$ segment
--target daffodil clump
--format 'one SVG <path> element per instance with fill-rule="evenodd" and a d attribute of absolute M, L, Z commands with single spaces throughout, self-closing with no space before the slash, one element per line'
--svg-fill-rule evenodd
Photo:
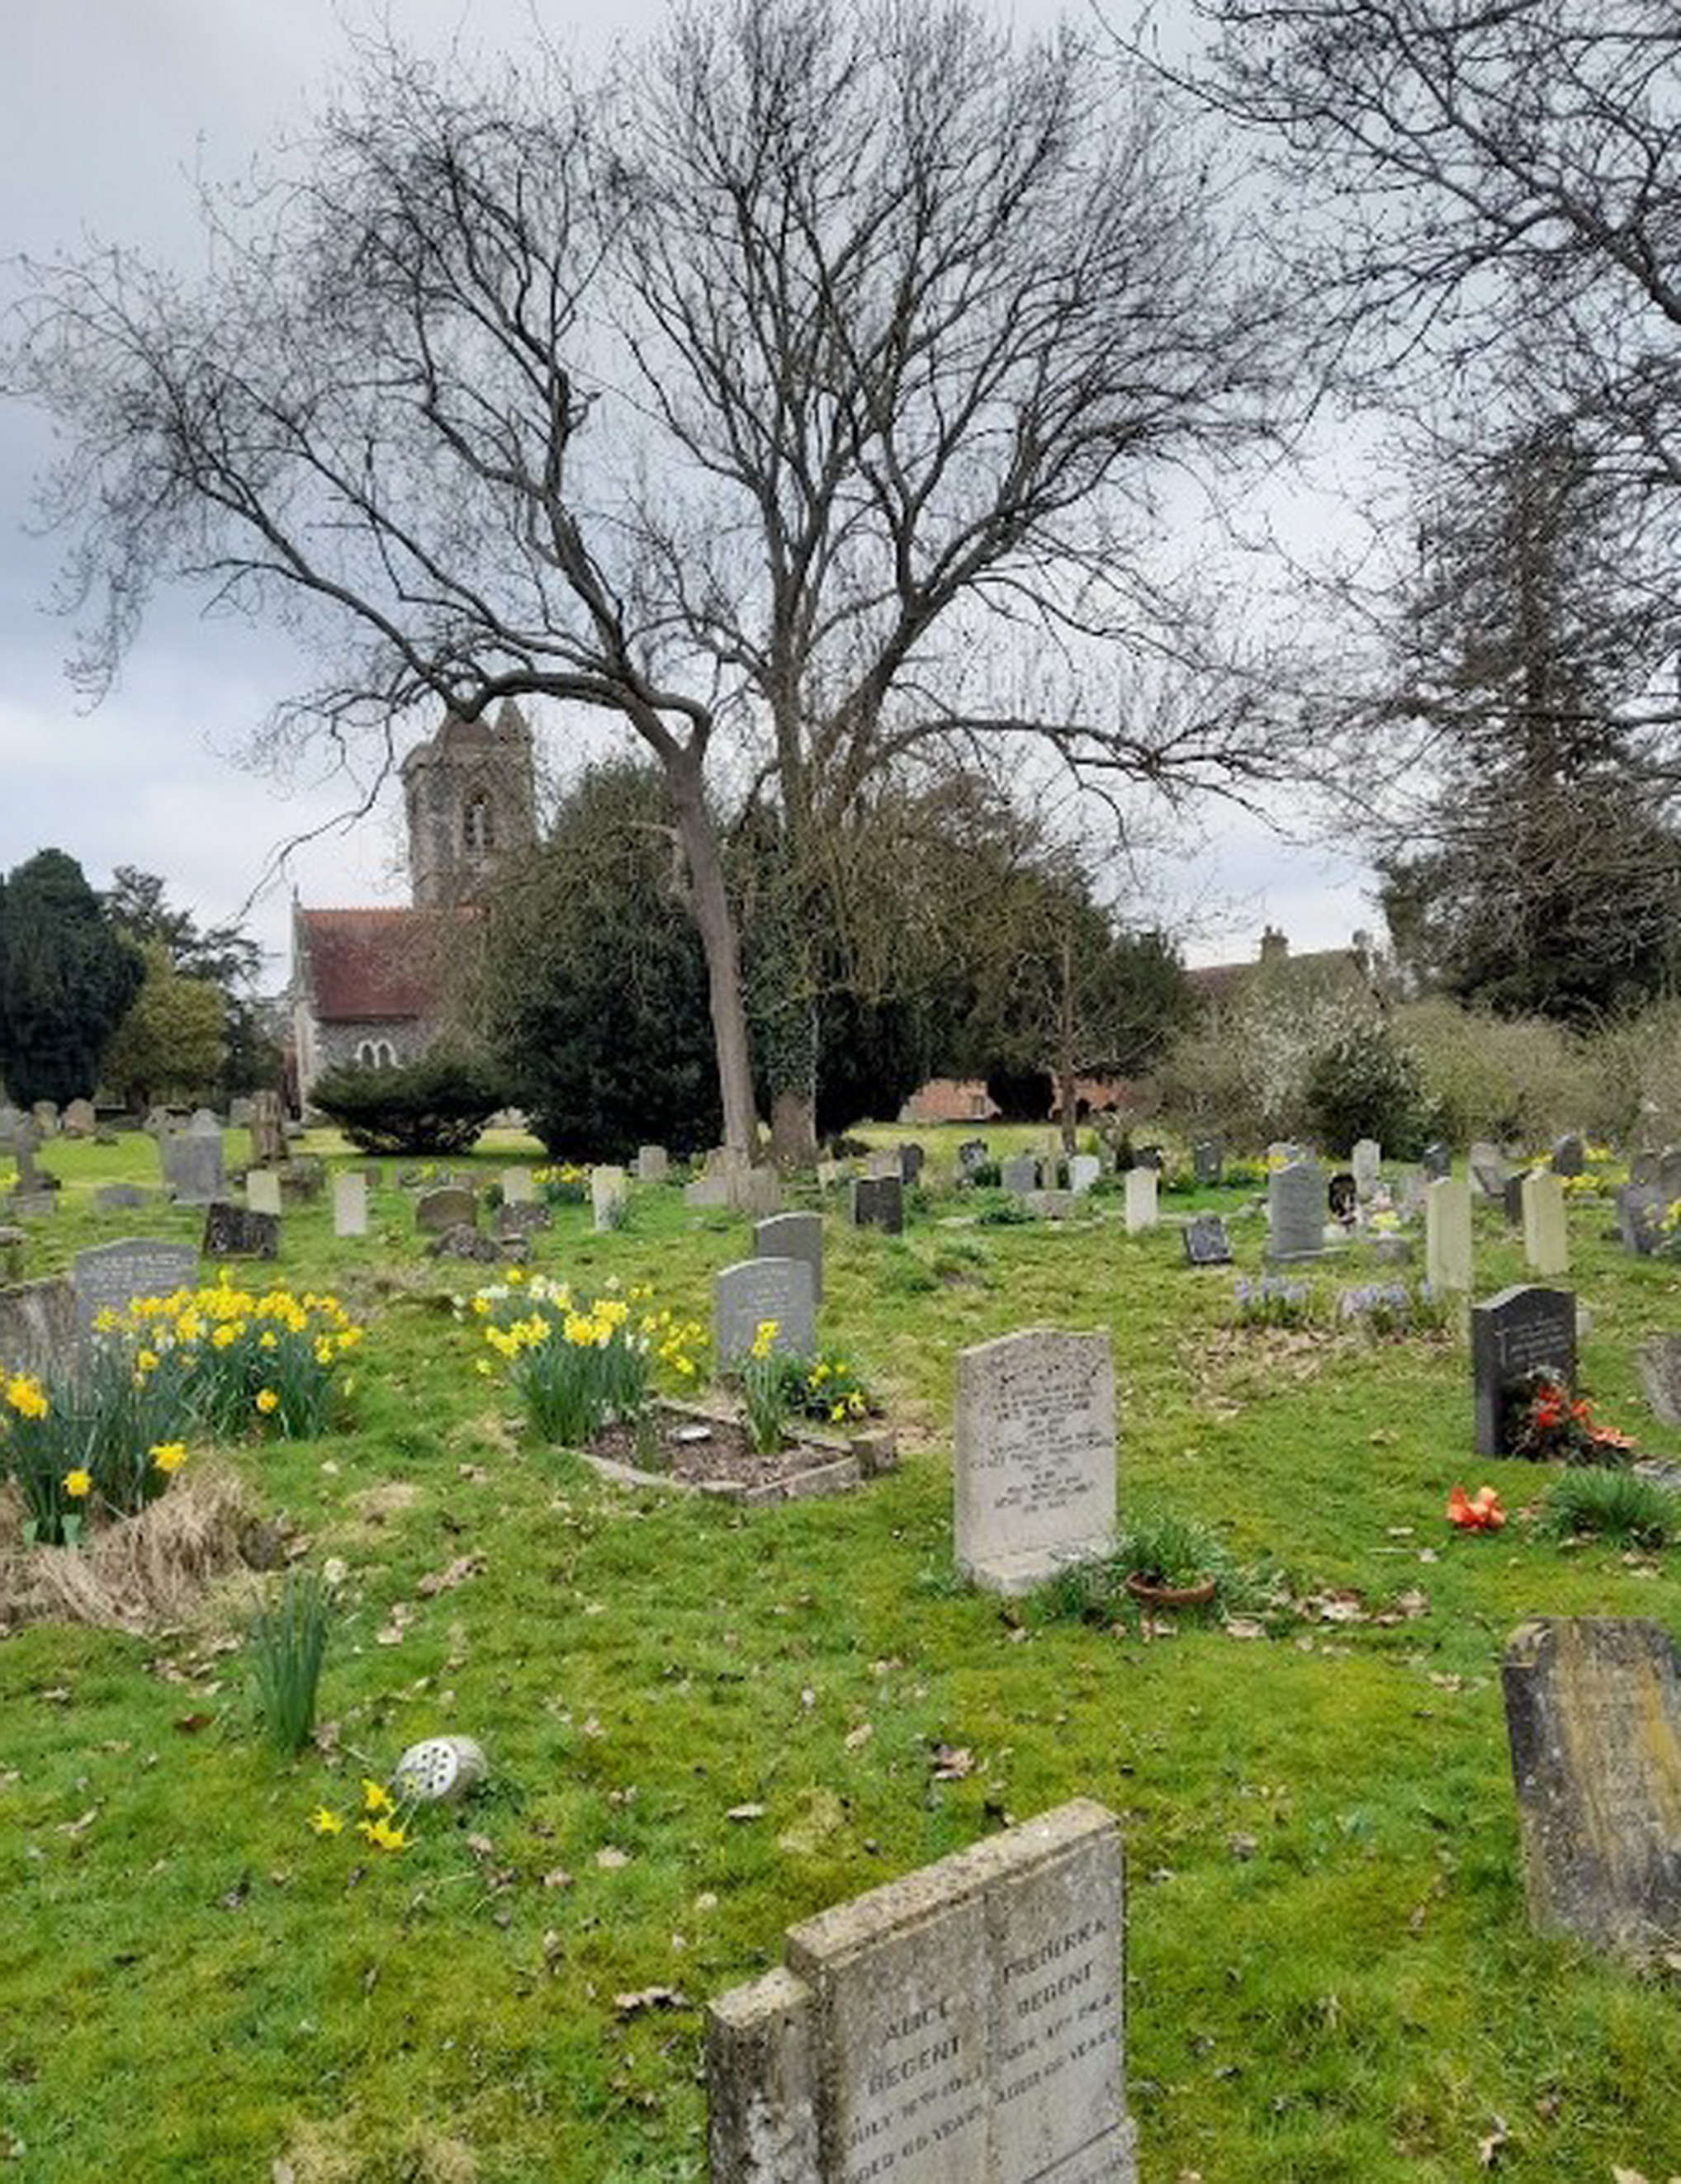
<path fill-rule="evenodd" d="M 762 1455 L 775 1453 L 783 1444 L 789 1407 L 784 1358 L 774 1348 L 780 1327 L 773 1318 L 757 1323 L 754 1340 L 739 1368 L 748 1435 L 755 1452 Z"/>
<path fill-rule="evenodd" d="M 364 1777 L 361 1816 L 355 1822 L 355 1832 L 371 1847 L 386 1852 L 399 1852 L 410 1845 L 408 1823 L 413 1810 L 412 1802 L 399 1806 L 383 1785 Z M 309 1817 L 307 1824 L 316 1835 L 331 1838 L 344 1832 L 346 1817 L 338 1810 L 321 1804 Z"/>
<path fill-rule="evenodd" d="M 341 1363 L 364 1338 L 334 1295 L 276 1289 L 260 1294 L 237 1286 L 225 1268 L 213 1284 L 160 1298 L 134 1299 L 123 1313 L 103 1313 L 94 1324 L 104 1346 L 122 1354 L 138 1384 L 170 1390 L 182 1420 L 193 1419 L 212 1434 L 236 1437 L 254 1429 L 289 1439 L 313 1437 L 328 1429 L 337 1398 L 349 1390 Z"/>
<path fill-rule="evenodd" d="M 654 1309 L 651 1291 L 644 1286 L 623 1291 L 613 1280 L 593 1300 L 542 1275 L 524 1279 L 515 1268 L 501 1283 L 478 1290 L 466 1308 L 482 1322 L 484 1342 L 509 1368 L 511 1379 L 537 1431 L 550 1442 L 581 1447 L 612 1420 L 636 1421 L 649 1401 L 653 1370 L 663 1367 L 679 1383 L 694 1379 L 701 1329 L 695 1322 L 680 1323 L 668 1309 Z"/>
<path fill-rule="evenodd" d="M 773 1453 L 782 1444 L 790 1417 L 808 1418 L 832 1425 L 850 1424 L 867 1417 L 875 1407 L 874 1398 L 852 1365 L 839 1352 L 829 1351 L 807 1357 L 777 1348 L 778 1323 L 768 1319 L 758 1323 L 751 1347 L 738 1370 L 750 1439 L 757 1453 Z"/>
<path fill-rule="evenodd" d="M 170 1392 L 137 1377 L 125 1359 L 98 1351 L 75 1373 L 39 1378 L 0 1368 L 0 1477 L 14 1480 L 25 1505 L 25 1541 L 46 1545 L 75 1545 L 93 1512 L 133 1514 L 165 1490 L 187 1458 L 178 1407 Z"/>
<path fill-rule="evenodd" d="M 567 1162 L 537 1167 L 533 1173 L 533 1182 L 548 1204 L 583 1204 L 588 1200 L 589 1179 L 588 1168 Z"/>

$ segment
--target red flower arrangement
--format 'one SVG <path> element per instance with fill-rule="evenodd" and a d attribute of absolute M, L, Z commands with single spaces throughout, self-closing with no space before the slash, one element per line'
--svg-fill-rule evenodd
<path fill-rule="evenodd" d="M 1468 1498 L 1462 1485 L 1455 1485 L 1450 1491 L 1446 1507 L 1446 1520 L 1455 1528 L 1466 1530 L 1497 1530 L 1507 1522 L 1496 1490 L 1487 1485 L 1478 1489 L 1475 1496 Z"/>
<path fill-rule="evenodd" d="M 1544 1372 L 1536 1372 L 1511 1396 L 1506 1450 L 1513 1457 L 1579 1465 L 1615 1464 L 1625 1460 L 1635 1445 L 1632 1437 L 1595 1421 L 1589 1401 L 1573 1396 L 1563 1383 Z"/>

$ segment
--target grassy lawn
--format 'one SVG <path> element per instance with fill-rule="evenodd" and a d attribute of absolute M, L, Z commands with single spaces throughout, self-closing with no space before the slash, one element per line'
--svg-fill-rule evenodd
<path fill-rule="evenodd" d="M 1174 1229 L 1128 1240 L 1113 1195 L 1066 1226 L 941 1226 L 962 1202 L 930 1193 L 902 1240 L 829 1225 L 823 1330 L 866 1366 L 901 1430 L 903 1468 L 851 1498 L 751 1513 L 604 1487 L 572 1457 L 533 1445 L 471 1322 L 452 1308 L 489 1271 L 426 1260 L 389 1162 L 367 1240 L 335 1242 L 327 1207 L 287 1214 L 279 1279 L 336 1291 L 366 1326 L 348 1429 L 326 1440 L 201 1452 L 235 1467 L 349 1574 L 322 1684 L 323 1749 L 284 1763 L 257 1737 L 237 1652 L 243 1594 L 213 1595 L 197 1623 L 145 1637 L 37 1624 L 0 1647 L 0 2170 L 51 2184 L 93 2177 L 679 2184 L 704 2176 L 701 2003 L 778 1960 L 784 1925 L 1075 1794 L 1123 1814 L 1129 1859 L 1128 2075 L 1151 2184 L 1371 2184 L 1471 2178 L 1491 2137 L 1505 2176 L 1606 2184 L 1617 2164 L 1661 2180 L 1681 2168 L 1681 2017 L 1675 1981 L 1640 1981 L 1527 1932 L 1497 1677 L 1505 1635 L 1532 1613 L 1646 1614 L 1681 1632 L 1676 1557 L 1551 1545 L 1521 1518 L 1492 1537 L 1450 1537 L 1441 1514 L 1449 1485 L 1493 1483 L 1516 1512 L 1539 1500 L 1547 1475 L 1472 1457 L 1464 1343 L 1235 1330 L 1229 1275 L 1187 1270 Z M 1241 1563 L 1271 1574 L 1273 1604 L 1239 1624 L 1101 1628 L 969 1593 L 950 1563 L 949 1416 L 957 1349 L 1036 1323 L 1114 1332 L 1123 1511 L 1170 1507 L 1206 1520 Z M 595 1237 L 587 1207 L 561 1207 L 530 1264 L 591 1285 L 615 1274 L 704 1319 L 714 1271 L 749 1249 L 746 1222 L 688 1211 L 677 1186 L 637 1190 L 623 1232 Z M 1632 1357 L 1639 1336 L 1681 1324 L 1681 1272 L 1619 1252 L 1606 1201 L 1572 1207 L 1573 1284 L 1594 1313 L 1583 1370 L 1601 1415 L 1673 1457 L 1681 1438 L 1648 1420 Z M 321 1804 L 349 1813 L 411 1739 L 448 1729 L 483 1741 L 493 1779 L 465 1809 L 422 1813 L 400 1854 L 308 1827 Z M 65 1180 L 58 1212 L 30 1228 L 25 1273 L 55 1272 L 87 1244 L 141 1231 L 197 1239 L 198 1214 L 92 1212 L 97 1183 L 157 1178 L 149 1139 L 48 1147 L 40 1163 Z M 1498 1210 L 1477 1211 L 1478 1293 L 1522 1278 L 1521 1251 Z M 1372 1274 L 1362 1249 L 1314 1276 L 1321 1293 Z M 1236 1219 L 1238 1272 L 1259 1270 L 1262 1223 Z M 1237 1190 L 1164 1198 L 1164 1208 L 1251 1202 Z M 949 1167 L 965 1128 L 916 1133 Z M 421 1582 L 467 1557 L 483 1567 L 436 1591 Z M 516 1141 L 468 1162 L 489 1180 Z"/>

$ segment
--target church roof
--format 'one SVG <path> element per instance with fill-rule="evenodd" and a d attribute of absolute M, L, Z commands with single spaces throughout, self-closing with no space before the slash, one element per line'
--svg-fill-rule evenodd
<path fill-rule="evenodd" d="M 471 911 L 403 908 L 299 909 L 294 912 L 297 969 L 319 1022 L 388 1022 L 420 1019 L 434 1011 L 452 950 L 459 946 L 464 923 L 477 915 Z"/>

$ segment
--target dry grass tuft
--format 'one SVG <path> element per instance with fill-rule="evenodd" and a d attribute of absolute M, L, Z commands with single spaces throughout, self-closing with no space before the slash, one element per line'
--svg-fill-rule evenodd
<path fill-rule="evenodd" d="M 25 1546 L 21 1543 L 23 1510 L 12 1489 L 0 1490 L 0 1630 L 45 1621 L 70 1622 L 140 1634 L 182 1620 L 209 1586 L 243 1565 L 241 1546 L 255 1514 L 247 1491 L 231 1474 L 211 1468 L 177 1480 L 140 1515 L 109 1523 L 76 1548 Z"/>

